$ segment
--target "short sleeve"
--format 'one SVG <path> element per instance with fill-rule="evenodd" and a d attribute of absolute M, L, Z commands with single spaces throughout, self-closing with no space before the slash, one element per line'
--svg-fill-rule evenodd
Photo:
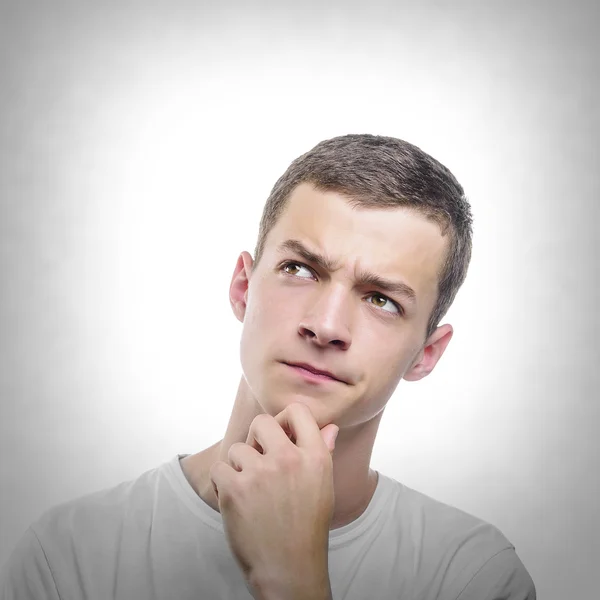
<path fill-rule="evenodd" d="M 44 552 L 37 537 L 32 529 L 28 528 L 19 541 L 0 572 L 0 600 L 61 600 L 53 577 Z"/>
<path fill-rule="evenodd" d="M 491 557 L 473 577 L 455 600 L 536 600 L 536 592 L 534 584 L 528 572 L 513 548 L 508 548 Z"/>

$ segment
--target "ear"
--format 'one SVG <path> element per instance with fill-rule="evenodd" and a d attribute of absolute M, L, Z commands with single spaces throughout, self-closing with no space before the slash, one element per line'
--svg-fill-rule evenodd
<path fill-rule="evenodd" d="M 417 381 L 425 377 L 431 373 L 444 352 L 452 337 L 453 333 L 453 329 L 451 325 L 447 324 L 436 329 L 427 340 L 425 346 L 421 350 L 403 377 L 406 381 Z"/>
<path fill-rule="evenodd" d="M 243 322 L 247 306 L 249 285 L 253 267 L 253 260 L 250 254 L 244 251 L 240 255 L 236 264 L 232 278 L 229 291 L 230 303 L 234 313 L 240 322 Z"/>

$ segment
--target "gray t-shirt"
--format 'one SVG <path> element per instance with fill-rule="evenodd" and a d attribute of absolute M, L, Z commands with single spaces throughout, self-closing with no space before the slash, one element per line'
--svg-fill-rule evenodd
<path fill-rule="evenodd" d="M 177 456 L 131 481 L 55 506 L 44 513 L 27 529 L 4 567 L 0 578 L 0 600 L 213 600 L 248 600 L 252 597 L 229 548 L 220 513 L 212 509 L 196 494 L 185 477 L 179 461 L 187 455 Z M 353 522 L 329 533 L 329 576 L 334 600 L 396 599 L 421 600 L 534 600 L 536 596 L 533 582 L 511 544 L 497 528 L 459 510 L 425 496 L 380 473 L 377 488 L 365 512 Z"/>

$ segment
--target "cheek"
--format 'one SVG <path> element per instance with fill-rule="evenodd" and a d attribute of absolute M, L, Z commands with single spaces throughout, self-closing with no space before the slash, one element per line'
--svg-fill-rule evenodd
<path fill-rule="evenodd" d="M 299 320 L 299 299 L 294 297 L 293 290 L 279 288 L 275 286 L 270 288 L 265 286 L 256 297 L 256 300 L 252 308 L 251 323 L 253 334 L 261 340 L 270 340 L 276 344 L 286 344 L 286 337 L 296 330 Z"/>
<path fill-rule="evenodd" d="M 244 319 L 244 328 L 247 328 L 252 335 L 262 339 L 276 336 L 281 333 L 280 328 L 286 322 L 289 326 L 291 317 L 290 303 L 286 303 L 281 299 L 270 295 L 268 298 L 264 298 L 251 307 L 247 314 L 247 324 Z"/>
<path fill-rule="evenodd" d="M 391 386 L 396 387 L 402 376 L 407 365 L 407 359 L 395 354 L 398 358 L 395 360 L 390 360 L 390 355 L 386 356 L 375 368 L 378 372 L 376 385 L 382 386 L 382 387 L 387 389 Z"/>
<path fill-rule="evenodd" d="M 244 317 L 240 345 L 240 357 L 244 371 L 248 371 L 247 376 L 265 361 L 276 357 L 277 351 L 281 349 L 284 327 L 291 324 L 282 307 L 282 300 L 265 291 L 261 295 L 254 293 L 247 305 Z"/>
<path fill-rule="evenodd" d="M 374 350 L 368 354 L 368 358 L 365 362 L 369 373 L 369 386 L 374 396 L 387 401 L 395 391 L 405 372 L 410 365 L 411 354 L 404 348 L 392 348 L 390 344 L 385 344 L 380 339 L 378 344 L 370 347 Z"/>

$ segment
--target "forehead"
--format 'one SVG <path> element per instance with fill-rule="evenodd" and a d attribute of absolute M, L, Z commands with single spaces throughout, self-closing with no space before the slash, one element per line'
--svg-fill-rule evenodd
<path fill-rule="evenodd" d="M 437 297 L 437 286 L 438 272 L 443 260 L 446 247 L 446 238 L 442 237 L 439 226 L 413 210 L 402 208 L 384 209 L 362 208 L 352 208 L 346 197 L 336 192 L 317 190 L 309 184 L 301 184 L 292 192 L 283 213 L 269 234 L 267 247 L 269 252 L 277 253 L 277 248 L 290 239 L 299 240 L 314 251 L 327 256 L 350 277 L 354 277 L 358 271 L 368 270 L 381 277 L 402 281 L 414 289 L 417 294 L 418 304 L 429 304 L 426 300 Z"/>

